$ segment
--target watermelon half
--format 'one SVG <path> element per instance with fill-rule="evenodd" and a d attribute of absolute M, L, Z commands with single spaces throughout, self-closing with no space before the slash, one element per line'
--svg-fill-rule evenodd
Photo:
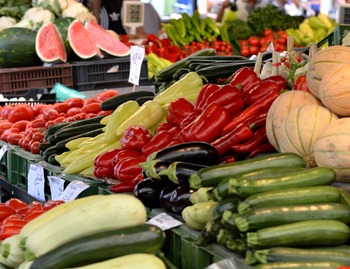
<path fill-rule="evenodd" d="M 98 47 L 103 51 L 110 55 L 120 57 L 126 56 L 130 54 L 130 50 L 129 46 L 128 46 L 122 42 L 118 38 L 114 36 L 96 22 L 91 20 L 89 20 L 85 22 L 85 27 L 91 34 L 94 38 L 96 42 Z"/>
<path fill-rule="evenodd" d="M 57 27 L 53 22 L 48 22 L 39 28 L 36 36 L 35 47 L 36 52 L 39 58 L 44 62 L 50 63 L 59 61 L 62 62 L 67 62 L 67 56 L 62 37 Z"/>
<path fill-rule="evenodd" d="M 82 59 L 88 59 L 97 56 L 103 58 L 103 56 L 100 50 L 97 45 L 95 40 L 89 32 L 84 26 L 78 19 L 76 19 L 69 25 L 68 30 L 68 40 L 71 47 L 75 54 Z"/>

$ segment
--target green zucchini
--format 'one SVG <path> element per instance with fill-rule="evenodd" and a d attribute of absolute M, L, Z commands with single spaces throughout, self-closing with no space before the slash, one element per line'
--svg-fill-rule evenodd
<path fill-rule="evenodd" d="M 83 126 L 94 123 L 100 123 L 101 121 L 105 116 L 93 116 L 95 117 L 80 120 L 72 121 L 74 122 L 69 122 L 69 124 L 65 126 L 56 132 L 55 131 L 55 135 L 57 132 L 65 130 L 67 128 L 82 126 Z"/>
<path fill-rule="evenodd" d="M 69 125 L 72 122 L 62 122 L 58 123 L 50 125 L 46 131 L 45 138 L 47 141 L 48 136 L 52 135 L 57 131 L 65 126 Z"/>
<path fill-rule="evenodd" d="M 260 193 L 255 194 L 248 197 L 243 201 L 240 202 L 238 206 L 238 212 L 241 214 L 247 213 L 249 210 L 269 205 L 276 205 L 274 206 L 283 205 L 295 205 L 311 203 L 334 203 L 340 201 L 340 192 L 338 188 L 331 186 L 312 186 L 308 187 L 296 188 L 288 189 L 284 189 L 271 191 Z"/>
<path fill-rule="evenodd" d="M 173 75 L 173 79 L 178 80 L 184 75 L 190 72 L 190 69 L 186 68 L 179 68 Z"/>
<path fill-rule="evenodd" d="M 92 234 L 84 235 L 74 240 L 68 242 L 36 258 L 30 268 L 33 269 L 59 269 L 68 268 L 90 264 L 116 257 L 136 253 L 154 253 L 160 250 L 165 241 L 165 234 L 161 229 L 155 226 L 147 224 L 141 224 L 134 226 L 98 232 Z"/>
<path fill-rule="evenodd" d="M 247 238 L 247 247 L 257 249 L 275 247 L 311 247 L 334 246 L 345 244 L 350 239 L 350 229 L 348 225 L 336 220 L 306 220 L 308 221 L 303 221 L 266 228 L 261 229 L 255 232 L 249 232 L 246 234 Z"/>
<path fill-rule="evenodd" d="M 315 167 L 313 168 L 307 169 L 290 173 L 284 176 L 270 177 L 253 180 L 240 179 L 232 178 L 229 181 L 229 195 L 237 195 L 244 198 L 254 194 L 269 191 L 281 189 L 288 189 L 300 187 L 304 187 L 326 185 L 330 185 L 334 182 L 336 178 L 336 174 L 334 169 L 326 167 Z"/>
<path fill-rule="evenodd" d="M 141 106 L 146 102 L 152 100 L 153 100 L 154 96 L 143 96 L 141 97 L 140 97 L 134 100 L 138 103 L 139 106 Z"/>
<path fill-rule="evenodd" d="M 201 169 L 196 173 L 191 176 L 189 180 L 190 186 L 195 189 L 202 187 L 215 187 L 219 184 L 222 179 L 229 177 L 233 177 L 244 172 L 254 171 L 262 168 L 277 167 L 285 168 L 286 167 L 306 167 L 306 163 L 303 157 L 293 153 L 274 153 L 245 160 L 224 164 L 213 165 L 209 167 Z"/>
<path fill-rule="evenodd" d="M 41 142 L 39 145 L 39 147 L 40 151 L 44 151 L 48 148 L 55 145 L 52 144 L 47 142 Z"/>
<path fill-rule="evenodd" d="M 103 124 L 99 123 L 90 123 L 92 124 L 88 124 L 81 126 L 68 127 L 60 130 L 50 137 L 48 142 L 56 144 L 58 142 L 69 137 L 84 133 L 88 131 L 92 131 L 94 130 L 101 129 L 105 126 Z"/>
<path fill-rule="evenodd" d="M 254 180 L 271 177 L 284 176 L 294 172 L 299 171 L 305 170 L 305 168 L 296 166 L 297 167 L 287 167 L 283 168 L 279 167 L 263 168 L 257 170 L 245 172 L 242 173 L 234 176 L 234 178 L 242 180 L 244 179 L 247 180 Z M 211 197 L 215 200 L 220 201 L 229 197 L 229 187 L 230 179 L 229 177 L 224 179 L 211 191 Z"/>
<path fill-rule="evenodd" d="M 66 151 L 67 150 L 63 150 L 58 148 L 54 145 L 55 146 L 52 146 L 46 149 L 43 153 L 43 157 L 44 161 L 48 162 L 50 156 L 54 154 L 57 155 L 55 154 L 60 154 Z"/>
<path fill-rule="evenodd" d="M 47 162 L 50 164 L 60 166 L 60 164 L 56 159 L 55 157 L 59 154 L 54 154 L 56 153 L 49 155 L 48 159 L 47 157 Z"/>
<path fill-rule="evenodd" d="M 241 215 L 234 220 L 237 227 L 241 232 L 253 231 L 264 228 L 279 225 L 296 222 L 307 220 L 337 220 L 347 224 L 350 224 L 350 209 L 344 205 L 339 203 L 320 203 L 318 204 L 288 205 L 280 206 L 274 206 L 274 205 L 257 208 L 250 211 L 247 214 Z"/>
<path fill-rule="evenodd" d="M 156 82 L 168 81 L 172 80 L 174 74 L 178 69 L 183 68 L 184 68 L 187 60 L 191 59 L 191 57 L 200 56 L 211 56 L 216 55 L 216 51 L 212 48 L 205 48 L 190 55 L 178 61 L 159 71 L 154 74 L 154 78 Z"/>
<path fill-rule="evenodd" d="M 237 212 L 238 205 L 240 201 L 240 199 L 239 198 L 234 196 L 235 197 L 230 197 L 219 202 L 215 208 L 213 213 L 212 218 L 214 220 L 221 219 L 223 214 L 225 210 L 228 210 L 232 212 Z"/>
<path fill-rule="evenodd" d="M 93 130 L 84 132 L 74 136 L 68 137 L 66 139 L 60 140 L 54 145 L 59 149 L 66 150 L 70 150 L 64 146 L 70 141 L 83 137 L 94 137 L 102 133 L 103 133 L 103 128 L 98 128 Z"/>
<path fill-rule="evenodd" d="M 209 220 L 205 225 L 205 226 L 200 232 L 195 243 L 197 245 L 201 245 L 201 246 L 216 242 L 216 240 L 217 236 L 220 231 L 220 229 L 224 228 L 223 225 L 220 220 Z"/>
<path fill-rule="evenodd" d="M 299 248 L 277 247 L 267 249 L 255 251 L 254 255 L 260 263 L 279 262 L 297 262 L 301 261 L 308 262 L 335 262 L 345 264 L 350 264 L 350 254 L 334 249 L 324 248 L 311 249 L 313 248 Z"/>
<path fill-rule="evenodd" d="M 253 269 L 336 269 L 343 265 L 345 265 L 344 264 L 333 262 L 302 262 L 298 261 L 300 262 L 280 262 L 261 264 L 257 265 L 252 268 Z"/>
<path fill-rule="evenodd" d="M 194 61 L 198 60 L 209 61 L 232 61 L 243 60 L 247 60 L 249 59 L 245 57 L 240 55 L 214 55 L 212 56 L 208 56 L 204 57 L 200 56 L 193 56 L 187 61 Z"/>
<path fill-rule="evenodd" d="M 100 104 L 101 110 L 105 111 L 114 110 L 120 105 L 127 101 L 134 100 L 138 99 L 138 98 L 147 96 L 154 97 L 154 92 L 150 91 L 132 91 L 134 92 L 130 92 L 114 96 L 105 100 Z"/>

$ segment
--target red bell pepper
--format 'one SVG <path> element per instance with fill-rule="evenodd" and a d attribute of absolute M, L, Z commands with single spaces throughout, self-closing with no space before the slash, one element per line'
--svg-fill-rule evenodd
<path fill-rule="evenodd" d="M 264 97 L 272 92 L 277 92 L 277 94 L 280 90 L 280 86 L 275 82 L 270 80 L 266 80 L 261 82 L 257 85 L 255 87 L 251 88 L 248 94 L 245 98 L 244 101 L 247 107 L 255 103 L 264 98 Z"/>
<path fill-rule="evenodd" d="M 141 151 L 131 150 L 126 149 L 122 149 L 115 155 L 112 161 L 112 166 L 114 167 L 122 160 L 129 158 L 134 158 L 141 157 L 142 155 Z"/>
<path fill-rule="evenodd" d="M 101 154 L 95 157 L 94 162 L 94 166 L 97 167 L 104 167 L 108 168 L 113 166 L 113 164 L 112 162 L 114 157 L 118 152 L 122 150 L 123 149 L 118 148 L 117 149 L 113 149 L 104 153 Z"/>
<path fill-rule="evenodd" d="M 163 122 L 159 124 L 157 128 L 157 131 L 155 132 L 159 132 L 164 130 L 168 131 L 174 126 L 168 122 Z"/>
<path fill-rule="evenodd" d="M 142 149 L 142 154 L 143 156 L 147 156 L 152 153 L 164 148 L 170 144 L 171 141 L 172 143 L 173 138 L 173 134 L 168 131 L 164 130 L 164 131 L 157 132 L 150 141 L 145 144 Z"/>
<path fill-rule="evenodd" d="M 134 189 L 137 183 L 136 183 L 133 181 L 123 181 L 125 182 L 120 182 L 116 184 L 109 187 L 109 188 L 112 192 L 117 193 L 133 192 Z"/>
<path fill-rule="evenodd" d="M 222 132 L 222 136 L 228 133 L 234 129 L 241 123 L 248 119 L 250 117 L 257 114 L 267 112 L 270 107 L 275 99 L 279 96 L 279 93 L 275 92 L 271 92 L 271 93 L 265 96 L 264 98 L 250 106 L 243 111 L 236 117 L 231 120 L 224 128 Z"/>
<path fill-rule="evenodd" d="M 254 132 L 254 134 L 250 139 L 245 142 L 241 144 L 233 145 L 231 146 L 231 150 L 236 153 L 243 154 L 249 153 L 251 151 L 256 147 L 263 143 L 267 142 L 268 141 L 266 133 L 266 130 L 265 125 Z"/>
<path fill-rule="evenodd" d="M 211 143 L 212 142 L 219 137 L 224 127 L 230 119 L 230 114 L 228 110 L 215 103 L 210 103 L 195 120 L 192 125 L 189 131 L 188 137 L 189 141 L 199 141 Z"/>
<path fill-rule="evenodd" d="M 0 231 L 0 240 L 3 240 L 14 235 L 16 235 L 20 233 L 22 229 L 23 225 L 22 227 L 18 226 L 11 226 L 3 228 Z"/>
<path fill-rule="evenodd" d="M 150 131 L 146 128 L 140 125 L 132 125 L 134 126 L 129 126 L 124 132 L 121 138 L 120 139 L 121 144 L 123 149 L 139 150 L 140 151 L 145 144 L 152 138 Z"/>
<path fill-rule="evenodd" d="M 19 233 L 24 225 L 28 222 L 26 221 L 24 221 L 22 216 L 19 214 L 14 214 L 10 216 L 3 220 L 1 227 L 0 234 L 0 240 L 2 240 L 6 239 L 6 238 Z"/>
<path fill-rule="evenodd" d="M 120 161 L 114 168 L 114 174 L 117 180 L 121 181 L 121 182 L 125 181 L 129 181 L 133 180 L 136 176 L 142 173 L 142 168 L 139 164 L 146 161 L 146 157 L 139 157 L 137 158 L 130 158 Z"/>
<path fill-rule="evenodd" d="M 251 129 L 246 125 L 240 125 L 240 126 L 226 134 L 226 135 L 222 136 L 210 144 L 214 146 L 220 156 L 223 156 L 229 152 L 230 152 L 232 146 L 247 140 L 253 136 L 253 133 Z"/>
<path fill-rule="evenodd" d="M 229 84 L 227 84 L 222 86 L 217 90 L 208 96 L 206 101 L 203 105 L 203 107 L 205 107 L 212 103 L 215 103 L 227 109 L 231 116 L 232 115 L 240 111 L 244 108 L 245 105 L 244 100 L 238 88 Z"/>
<path fill-rule="evenodd" d="M 248 125 L 253 131 L 254 131 L 259 128 L 263 126 L 265 126 L 266 122 L 267 112 L 265 112 L 260 114 L 254 115 L 246 120 L 245 122 L 244 120 L 244 124 Z"/>
<path fill-rule="evenodd" d="M 172 127 L 169 131 L 169 132 L 172 136 L 173 141 L 174 140 L 178 139 L 179 134 L 180 132 L 180 128 L 176 126 Z"/>
<path fill-rule="evenodd" d="M 272 81 L 278 84 L 280 88 L 280 90 L 288 89 L 287 88 L 287 84 L 286 80 L 283 76 L 279 75 L 275 75 L 268 77 L 262 80 L 263 81 Z"/>
<path fill-rule="evenodd" d="M 12 198 L 8 199 L 5 203 L 5 205 L 9 206 L 16 210 L 27 207 L 28 204 L 25 202 L 17 198 Z"/>
<path fill-rule="evenodd" d="M 102 179 L 104 178 L 115 179 L 114 172 L 114 168 L 111 164 L 111 167 L 101 167 L 103 166 L 97 167 L 95 165 L 93 173 L 95 177 Z"/>
<path fill-rule="evenodd" d="M 246 85 L 249 81 L 257 77 L 257 74 L 254 72 L 254 68 L 250 67 L 242 67 L 236 71 L 228 78 L 227 82 L 231 85 L 238 87 Z"/>
<path fill-rule="evenodd" d="M 196 111 L 195 111 L 191 113 L 184 119 L 183 120 L 180 125 L 180 129 L 183 129 L 184 128 L 193 122 L 200 114 L 200 112 Z"/>
<path fill-rule="evenodd" d="M 276 150 L 268 141 L 257 146 L 253 149 L 250 151 L 249 156 L 251 158 L 255 157 L 255 156 L 260 154 L 276 152 Z"/>
<path fill-rule="evenodd" d="M 0 204 L 0 221 L 1 221 L 14 214 L 16 214 L 16 210 L 10 206 L 5 204 Z"/>
<path fill-rule="evenodd" d="M 207 100 L 211 94 L 218 90 L 221 87 L 217 84 L 213 84 L 209 83 L 207 84 L 205 84 L 199 92 L 198 96 L 194 105 L 194 110 L 198 112 L 200 112 L 204 109 L 205 105 L 207 102 Z"/>
<path fill-rule="evenodd" d="M 296 80 L 295 80 L 293 85 L 292 90 L 296 90 L 310 92 L 310 90 L 307 84 L 306 77 L 306 75 L 302 75 L 298 76 Z"/>
<path fill-rule="evenodd" d="M 42 214 L 46 212 L 46 210 L 38 210 L 31 212 L 32 213 L 26 215 L 25 217 L 24 215 L 23 221 L 28 222 L 34 219 Z"/>
<path fill-rule="evenodd" d="M 180 125 L 183 119 L 185 119 L 188 115 L 192 113 L 194 109 L 194 105 L 189 101 L 186 99 L 181 97 L 176 100 L 171 102 L 168 107 L 168 112 L 166 118 L 167 120 L 171 125 L 180 127 Z"/>

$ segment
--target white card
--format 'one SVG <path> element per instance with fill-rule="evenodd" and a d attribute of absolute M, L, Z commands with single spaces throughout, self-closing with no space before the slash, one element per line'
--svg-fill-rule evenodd
<path fill-rule="evenodd" d="M 8 149 L 7 145 L 3 145 L 0 150 L 0 161 L 2 159 L 4 155 L 7 151 Z"/>
<path fill-rule="evenodd" d="M 44 187 L 45 189 L 45 184 L 44 169 L 43 167 L 32 164 L 31 163 L 30 168 L 30 169 L 28 173 L 28 191 L 27 189 L 28 194 L 37 199 L 40 201 L 46 201 L 45 196 Z"/>
<path fill-rule="evenodd" d="M 74 180 L 68 185 L 58 198 L 58 200 L 62 200 L 66 202 L 72 201 L 76 199 L 80 193 L 84 191 L 86 189 L 90 186 L 83 182 L 78 180 Z"/>
<path fill-rule="evenodd" d="M 148 224 L 150 224 L 154 225 L 158 227 L 164 231 L 178 226 L 182 225 L 183 223 L 166 213 L 161 213 L 159 214 L 147 221 Z"/>
<path fill-rule="evenodd" d="M 58 200 L 58 198 L 62 193 L 64 190 L 64 186 L 65 180 L 59 177 L 55 176 L 48 176 L 49 183 L 51 195 L 51 200 Z"/>
<path fill-rule="evenodd" d="M 145 53 L 145 48 L 142 46 L 131 46 L 130 49 L 130 69 L 129 78 L 128 82 L 129 82 L 135 85 L 139 85 L 140 74 L 143 61 Z"/>

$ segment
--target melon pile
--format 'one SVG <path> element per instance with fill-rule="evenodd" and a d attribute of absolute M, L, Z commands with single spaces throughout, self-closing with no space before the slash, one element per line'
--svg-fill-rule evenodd
<path fill-rule="evenodd" d="M 66 62 L 68 57 L 67 51 L 72 52 L 81 59 L 89 59 L 95 57 L 104 58 L 104 53 L 116 57 L 122 57 L 130 54 L 130 49 L 127 45 L 120 41 L 118 37 L 112 35 L 106 30 L 93 20 L 87 20 L 84 24 L 77 19 L 75 19 L 69 23 L 66 34 L 61 32 L 54 22 L 49 22 L 41 26 L 36 36 L 35 49 L 38 56 L 42 62 L 52 63 L 53 62 Z"/>
<path fill-rule="evenodd" d="M 279 152 L 294 152 L 305 158 L 309 167 L 320 166 L 324 166 L 334 168 L 337 174 L 337 181 L 344 182 L 350 182 L 350 47 L 342 46 L 331 46 L 317 52 L 310 60 L 306 75 L 307 77 L 307 83 L 311 93 L 306 92 L 294 91 L 287 92 L 279 96 L 272 105 L 267 115 L 266 130 L 269 141 Z"/>

